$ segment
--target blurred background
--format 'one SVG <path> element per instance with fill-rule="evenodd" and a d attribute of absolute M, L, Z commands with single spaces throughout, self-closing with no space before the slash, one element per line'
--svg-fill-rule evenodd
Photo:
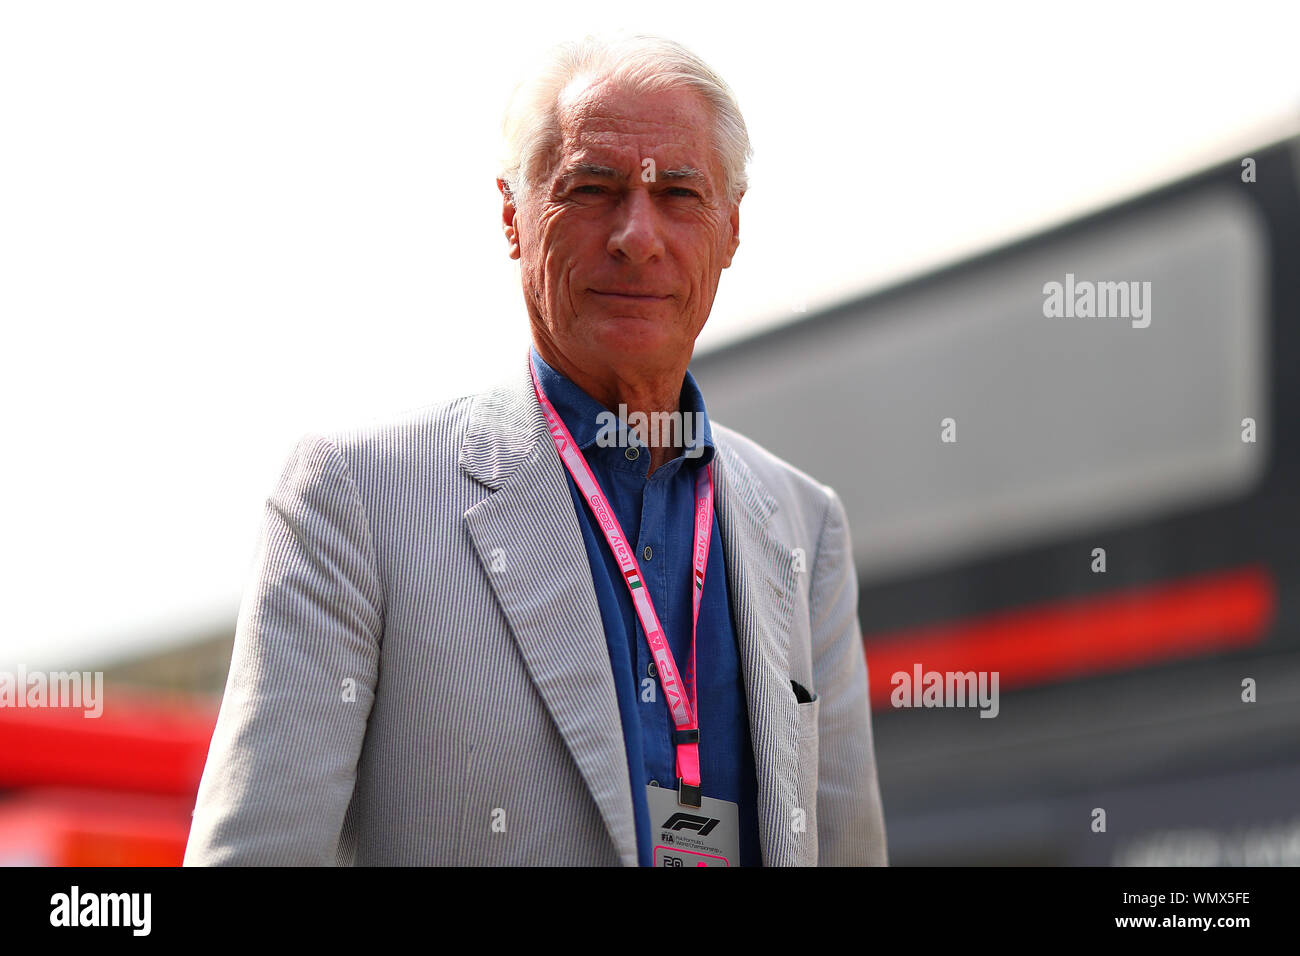
<path fill-rule="evenodd" d="M 521 68 L 551 42 L 611 28 L 661 33 L 691 46 L 736 90 L 755 149 L 736 262 L 724 276 L 692 367 L 712 415 L 837 489 L 851 520 L 891 860 L 893 864 L 1300 864 L 1299 449 L 1287 423 L 1300 416 L 1300 82 L 1292 46 L 1300 20 L 1295 4 L 1258 4 L 1240 17 L 1171 4 L 888 7 L 806 3 L 783 19 L 738 23 L 734 6 L 698 4 L 688 18 L 594 14 L 576 2 L 449 13 L 420 3 L 11 3 L 0 8 L 0 324 L 0 489 L 7 546 L 0 553 L 0 671 L 103 671 L 104 713 L 0 705 L 0 865 L 167 865 L 180 863 L 266 496 L 296 438 L 478 390 L 519 364 L 528 342 L 516 264 L 506 257 L 494 180 L 501 111 Z M 1000 710 L 892 707 L 891 674 L 923 671 L 999 671 Z M 1044 315 L 1045 283 L 1085 280 L 1150 283 L 1150 322 Z"/>

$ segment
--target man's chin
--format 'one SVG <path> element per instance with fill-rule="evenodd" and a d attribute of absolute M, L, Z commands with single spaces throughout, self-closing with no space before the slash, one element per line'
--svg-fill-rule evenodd
<path fill-rule="evenodd" d="M 603 352 L 610 354 L 659 354 L 672 355 L 683 348 L 678 330 L 674 327 L 666 327 L 664 319 L 646 315 L 610 315 L 601 318 L 593 324 L 589 340 Z"/>

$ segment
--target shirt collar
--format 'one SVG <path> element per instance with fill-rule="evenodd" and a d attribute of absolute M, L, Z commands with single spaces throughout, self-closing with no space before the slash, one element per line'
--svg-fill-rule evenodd
<path fill-rule="evenodd" d="M 546 363 L 534 346 L 530 346 L 530 356 L 545 394 L 565 424 L 578 447 L 586 453 L 596 442 L 602 431 L 617 435 L 617 448 L 645 447 L 633 430 L 628 428 L 626 422 L 617 418 L 617 410 L 608 409 L 581 389 L 566 376 Z M 710 462 L 715 452 L 710 423 L 702 394 L 689 369 L 685 373 L 679 400 L 679 408 L 684 417 L 689 414 L 698 427 L 693 428 L 679 458 L 696 466 Z M 700 450 L 693 455 L 686 452 Z"/>

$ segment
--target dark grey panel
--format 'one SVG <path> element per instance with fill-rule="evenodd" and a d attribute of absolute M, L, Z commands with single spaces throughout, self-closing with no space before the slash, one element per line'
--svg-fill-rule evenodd
<path fill-rule="evenodd" d="M 840 492 L 852 523 L 859 572 L 864 582 L 1019 548 L 1075 532 L 1168 514 L 1245 495 L 1260 481 L 1268 451 L 1266 336 L 1268 256 L 1263 224 L 1253 206 L 1229 189 L 1217 187 L 1030 246 L 997 262 L 944 277 L 865 308 L 859 322 L 835 322 L 832 335 L 809 324 L 809 333 L 707 357 L 696 373 L 713 417 L 749 435 Z M 1131 318 L 1045 318 L 1043 284 L 1077 280 L 1150 282 L 1150 325 L 1139 329 Z M 1241 442 L 1241 419 L 1249 416 L 1259 421 L 1259 443 Z M 940 442 L 941 420 L 955 419 L 957 443 Z"/>

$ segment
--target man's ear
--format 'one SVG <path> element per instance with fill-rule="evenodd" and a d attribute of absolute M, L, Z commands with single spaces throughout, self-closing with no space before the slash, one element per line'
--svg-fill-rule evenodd
<path fill-rule="evenodd" d="M 731 208 L 729 223 L 731 234 L 727 251 L 722 268 L 729 268 L 740 241 L 739 232 L 739 211 L 740 201 L 743 197 L 743 191 Z"/>
<path fill-rule="evenodd" d="M 504 232 L 507 239 L 509 256 L 512 259 L 520 259 L 520 247 L 518 233 L 515 225 L 517 214 L 514 198 L 509 185 L 502 179 L 498 178 L 496 182 L 503 197 L 502 219 Z"/>

